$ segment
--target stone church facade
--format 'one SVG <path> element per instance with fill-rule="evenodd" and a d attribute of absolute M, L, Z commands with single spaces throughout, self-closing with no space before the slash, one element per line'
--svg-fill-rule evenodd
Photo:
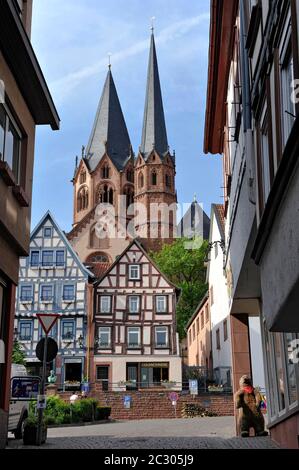
<path fill-rule="evenodd" d="M 175 156 L 170 153 L 168 143 L 154 36 L 152 33 L 151 39 L 143 126 L 141 143 L 138 154 L 134 154 L 113 78 L 110 65 L 87 148 L 82 147 L 82 156 L 80 162 L 76 161 L 75 173 L 73 177 L 74 199 L 73 228 L 67 237 L 82 261 L 92 269 L 96 277 L 100 277 L 130 243 L 133 238 L 138 237 L 147 249 L 159 249 L 163 243 L 170 243 L 175 235 L 176 224 Z M 107 228 L 105 224 L 111 210 L 99 212 L 99 203 L 110 203 L 115 213 L 114 223 Z M 150 218 L 150 207 L 151 203 L 164 204 L 164 210 L 155 212 Z M 110 231 L 119 227 L 121 235 Z M 137 207 L 139 203 L 143 204 L 143 210 L 139 212 Z M 100 238 L 97 229 L 100 225 L 102 229 Z M 131 230 L 126 230 L 130 221 Z"/>

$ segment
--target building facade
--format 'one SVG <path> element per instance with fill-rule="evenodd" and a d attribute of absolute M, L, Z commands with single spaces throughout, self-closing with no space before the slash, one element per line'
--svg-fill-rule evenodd
<path fill-rule="evenodd" d="M 213 367 L 212 356 L 211 329 L 210 315 L 209 294 L 207 293 L 194 312 L 186 327 L 188 347 L 188 367 L 196 367 L 202 367 L 206 376 L 211 376 L 211 372 Z"/>
<path fill-rule="evenodd" d="M 5 0 L 0 2 L 0 447 L 4 447 L 7 437 L 7 423 L 10 393 L 11 355 L 13 343 L 13 331 L 15 296 L 15 291 L 18 281 L 19 257 L 28 255 L 30 232 L 31 204 L 35 133 L 35 126 L 48 123 L 54 129 L 59 129 L 59 118 L 46 83 L 30 42 L 32 4 L 32 0 L 22 1 Z"/>
<path fill-rule="evenodd" d="M 42 365 L 36 357 L 36 347 L 38 342 L 44 335 L 41 325 L 37 317 L 37 313 L 54 313 L 59 315 L 58 320 L 49 334 L 58 344 L 58 355 L 52 364 L 48 364 L 48 373 L 53 369 L 57 378 L 57 389 L 66 390 L 80 389 L 83 378 L 89 374 L 89 338 L 88 334 L 89 324 L 92 319 L 92 302 L 93 286 L 88 282 L 92 280 L 93 276 L 81 262 L 51 214 L 47 212 L 31 234 L 29 257 L 20 259 L 19 281 L 16 298 L 15 325 L 15 335 L 26 355 L 26 367 L 29 375 L 41 375 L 41 369 Z"/>
<path fill-rule="evenodd" d="M 161 236 L 165 230 L 170 232 L 164 236 L 165 242 L 171 241 L 176 231 L 176 206 L 168 213 L 169 206 L 176 203 L 175 176 L 175 158 L 170 153 L 167 138 L 154 35 L 152 34 L 151 40 L 143 127 L 140 150 L 136 159 L 134 154 L 114 82 L 110 65 L 87 148 L 82 148 L 82 157 L 80 161 L 76 160 L 76 165 L 73 179 L 74 195 L 74 216 L 73 229 L 67 236 L 83 262 L 96 271 L 104 272 L 114 261 L 136 235 L 150 248 L 157 249 L 161 247 Z M 165 205 L 152 218 L 150 225 L 150 203 Z M 132 203 L 143 204 L 140 210 L 134 209 Z M 110 204 L 110 209 L 106 207 L 98 208 L 100 203 Z M 112 229 L 107 231 L 106 221 L 112 221 L 108 226 Z M 133 220 L 136 210 L 139 216 Z"/>
<path fill-rule="evenodd" d="M 213 0 L 210 41 L 210 60 L 205 139 L 205 152 L 223 155 L 225 198 L 225 218 L 226 255 L 225 266 L 231 298 L 230 314 L 232 337 L 233 379 L 235 390 L 238 384 L 239 377 L 245 373 L 252 374 L 252 354 L 250 330 L 250 321 L 255 321 L 254 334 L 259 336 L 258 329 L 262 331 L 263 351 L 258 352 L 258 357 L 264 357 L 268 403 L 268 425 L 272 437 L 284 447 L 298 448 L 299 439 L 298 364 L 296 357 L 296 342 L 298 338 L 297 289 L 299 268 L 297 256 L 299 235 L 296 216 L 298 195 L 298 101 L 296 93 L 299 75 L 298 32 L 299 4 L 297 0 L 290 0 L 223 2 Z M 222 83 L 216 82 L 219 76 L 225 77 Z"/>
<path fill-rule="evenodd" d="M 176 329 L 176 307 L 179 291 L 174 285 L 170 283 L 150 259 L 140 242 L 135 239 L 131 243 L 109 269 L 105 275 L 95 284 L 94 325 L 95 351 L 93 365 L 94 381 L 102 384 L 103 390 L 118 390 L 160 389 L 171 384 L 173 389 L 181 390 L 182 370 L 178 335 Z"/>
<path fill-rule="evenodd" d="M 231 388 L 231 371 L 232 365 L 231 344 L 230 321 L 229 309 L 230 303 L 227 282 L 224 269 L 225 255 L 225 232 L 224 205 L 212 204 L 211 213 L 211 220 L 209 240 L 210 245 L 210 249 L 208 257 L 207 280 L 209 286 L 210 298 L 211 333 L 213 365 L 213 375 L 219 385 L 225 385 Z"/>

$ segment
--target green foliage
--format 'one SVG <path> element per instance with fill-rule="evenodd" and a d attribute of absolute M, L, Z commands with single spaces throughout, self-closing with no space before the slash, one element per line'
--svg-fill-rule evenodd
<path fill-rule="evenodd" d="M 25 361 L 26 356 L 25 352 L 24 352 L 20 343 L 16 340 L 15 339 L 13 346 L 12 359 L 12 363 L 22 365 L 26 365 L 26 359 Z"/>
<path fill-rule="evenodd" d="M 151 256 L 155 262 L 168 279 L 183 290 L 177 307 L 177 328 L 181 339 L 185 337 L 185 328 L 195 309 L 206 293 L 208 288 L 206 281 L 206 270 L 204 263 L 208 248 L 208 242 L 197 239 L 192 241 L 199 248 L 193 249 L 186 249 L 186 244 L 191 244 L 189 239 L 180 238 L 170 245 L 164 245 L 161 251 L 157 253 L 151 253 Z"/>
<path fill-rule="evenodd" d="M 45 422 L 49 425 L 56 425 L 86 422 L 91 422 L 95 420 L 108 419 L 111 412 L 111 408 L 104 407 L 100 407 L 98 401 L 94 399 L 79 399 L 72 404 L 66 402 L 57 396 L 52 396 L 47 399 L 47 405 L 45 411 Z"/>

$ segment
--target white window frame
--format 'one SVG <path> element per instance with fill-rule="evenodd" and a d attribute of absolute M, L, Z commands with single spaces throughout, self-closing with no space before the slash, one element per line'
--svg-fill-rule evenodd
<path fill-rule="evenodd" d="M 129 313 L 132 314 L 138 314 L 140 311 L 140 296 L 136 295 L 130 295 L 128 300 L 129 300 L 128 304 L 129 308 Z M 132 306 L 131 301 L 133 301 L 134 300 L 132 299 L 137 300 L 136 306 L 137 304 L 137 306 L 135 310 L 132 310 Z"/>
<path fill-rule="evenodd" d="M 167 313 L 167 296 L 165 295 L 157 295 L 156 298 L 156 313 L 159 314 L 163 314 Z M 164 308 L 163 310 L 159 309 L 159 303 L 163 297 L 164 301 Z"/>
<path fill-rule="evenodd" d="M 129 265 L 129 280 L 140 280 L 140 265 L 136 264 L 131 264 L 133 265 Z M 136 276 L 134 275 L 133 277 L 132 272 L 135 270 L 137 270 L 137 274 Z"/>
<path fill-rule="evenodd" d="M 135 348 L 139 348 L 141 344 L 141 334 L 140 327 L 128 327 L 127 334 L 127 341 L 128 349 Z M 138 336 L 138 343 L 131 343 L 130 340 L 130 334 L 132 334 L 132 333 L 136 334 L 137 332 Z"/>
<path fill-rule="evenodd" d="M 159 348 L 164 348 L 168 347 L 168 340 L 169 342 L 168 334 L 169 336 L 168 327 L 166 326 L 157 326 L 159 327 L 155 327 L 155 346 Z M 158 332 L 158 330 L 164 330 L 165 332 L 165 344 L 158 344 L 157 338 Z M 160 332 L 161 334 L 161 331 Z"/>
<path fill-rule="evenodd" d="M 110 348 L 111 346 L 111 329 L 110 325 L 109 327 L 100 326 L 102 327 L 98 327 L 98 339 L 99 341 L 98 346 L 100 349 L 103 348 Z M 108 334 L 108 343 L 105 343 L 101 344 L 101 334 Z"/>
<path fill-rule="evenodd" d="M 107 295 L 100 295 L 100 313 L 103 314 L 110 314 L 111 312 L 111 304 L 112 304 L 111 300 L 111 296 Z M 103 308 L 103 301 L 107 301 L 108 298 L 108 306 L 107 308 Z"/>

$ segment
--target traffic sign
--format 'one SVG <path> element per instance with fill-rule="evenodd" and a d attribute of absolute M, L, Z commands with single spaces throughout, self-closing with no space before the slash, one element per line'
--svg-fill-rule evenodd
<path fill-rule="evenodd" d="M 198 395 L 198 381 L 196 380 L 191 380 L 190 378 L 189 382 L 189 386 L 190 394 L 193 395 Z"/>
<path fill-rule="evenodd" d="M 169 393 L 169 397 L 170 401 L 177 403 L 176 402 L 178 401 L 179 397 L 178 393 L 174 392 L 170 392 L 172 393 Z"/>
<path fill-rule="evenodd" d="M 37 400 L 37 409 L 45 409 L 46 407 L 46 395 L 38 395 Z"/>
<path fill-rule="evenodd" d="M 37 317 L 45 333 L 48 334 L 56 322 L 59 316 L 58 314 L 47 314 L 41 313 L 43 314 L 37 314 Z"/>
<path fill-rule="evenodd" d="M 46 362 L 48 363 L 53 361 L 57 355 L 58 351 L 58 347 L 57 343 L 53 338 L 49 337 L 48 336 L 47 341 Z M 36 355 L 38 359 L 42 362 L 43 362 L 45 345 L 45 338 L 42 338 L 38 343 L 36 347 Z"/>

